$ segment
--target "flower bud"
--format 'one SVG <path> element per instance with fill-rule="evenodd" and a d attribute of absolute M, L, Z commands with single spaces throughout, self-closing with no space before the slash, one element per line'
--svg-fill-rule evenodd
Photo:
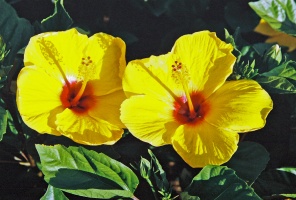
<path fill-rule="evenodd" d="M 275 44 L 264 54 L 263 59 L 264 64 L 266 65 L 268 70 L 270 70 L 279 65 L 282 60 L 282 54 L 281 49 L 278 44 Z"/>

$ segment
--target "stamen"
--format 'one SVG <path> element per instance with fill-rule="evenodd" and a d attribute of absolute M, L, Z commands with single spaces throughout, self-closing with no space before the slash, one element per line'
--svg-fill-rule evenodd
<path fill-rule="evenodd" d="M 172 70 L 173 78 L 178 79 L 175 81 L 180 81 L 185 92 L 186 100 L 187 98 L 187 103 L 189 110 L 190 113 L 189 118 L 193 119 L 194 118 L 195 118 L 197 114 L 194 107 L 189 91 L 188 86 L 188 75 L 186 70 L 182 64 L 181 62 L 175 61 L 175 64 L 172 65 Z"/>
<path fill-rule="evenodd" d="M 76 95 L 71 101 L 70 103 L 72 107 L 74 107 L 78 105 L 79 101 L 83 94 L 86 87 L 87 82 L 85 81 L 83 81 L 81 87 Z"/>

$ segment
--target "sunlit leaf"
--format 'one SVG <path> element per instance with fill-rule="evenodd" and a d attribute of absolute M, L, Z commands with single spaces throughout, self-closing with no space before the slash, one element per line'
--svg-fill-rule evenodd
<path fill-rule="evenodd" d="M 70 28 L 73 23 L 72 19 L 71 18 L 65 9 L 63 3 L 65 1 L 61 0 L 55 0 L 55 9 L 53 15 L 50 16 L 43 20 L 42 19 L 41 25 L 41 29 L 43 32 L 50 31 L 55 31 L 66 30 Z"/>
<path fill-rule="evenodd" d="M 249 142 L 247 141 L 245 142 L 240 142 L 239 145 L 237 152 L 235 153 L 229 162 L 225 163 L 225 165 L 236 171 L 236 174 L 241 178 L 247 182 L 248 184 L 252 184 L 266 167 L 267 164 L 269 160 L 269 155 L 265 148 L 261 145 L 257 143 L 253 142 Z"/>
<path fill-rule="evenodd" d="M 296 194 L 279 194 L 282 196 L 292 198 L 296 198 Z"/>
<path fill-rule="evenodd" d="M 296 168 L 292 167 L 282 167 L 284 168 L 279 168 L 276 170 L 288 172 L 293 174 L 296 175 Z"/>
<path fill-rule="evenodd" d="M 296 35 L 296 14 L 295 12 L 296 8 L 296 4 L 294 0 L 259 0 L 261 1 L 254 2 L 250 2 L 249 4 L 254 11 L 272 27 L 273 29 L 284 32 L 291 35 Z"/>
<path fill-rule="evenodd" d="M 45 176 L 45 180 L 53 186 L 62 189 L 62 190 L 76 195 L 95 198 L 111 198 L 117 196 L 128 197 L 132 197 L 135 190 L 138 184 L 138 180 L 135 174 L 127 167 L 121 163 L 103 154 L 88 150 L 82 147 L 69 147 L 67 148 L 61 145 L 50 146 L 40 145 L 35 145 L 39 154 L 41 162 L 41 169 Z"/>
<path fill-rule="evenodd" d="M 7 46 L 7 50 L 10 50 L 9 54 L 6 57 L 4 61 L 3 65 L 8 66 L 12 65 L 14 60 L 14 58 L 19 50 L 25 46 L 26 46 L 30 38 L 34 33 L 34 31 L 33 27 L 28 20 L 27 20 L 23 18 L 19 18 L 16 12 L 13 7 L 12 7 L 4 0 L 0 0 L 0 34 L 3 38 Z"/>
<path fill-rule="evenodd" d="M 289 61 L 280 65 L 280 66 L 276 67 L 269 71 L 261 74 L 256 79 L 268 92 L 275 93 L 285 94 L 290 93 L 296 93 L 296 63 L 293 61 Z"/>
<path fill-rule="evenodd" d="M 287 78 L 294 80 L 296 80 L 296 62 L 292 61 L 288 61 L 279 66 L 274 68 L 267 72 L 260 74 L 263 76 L 269 77 L 272 76 L 276 76 L 280 77 Z"/>
<path fill-rule="evenodd" d="M 49 184 L 46 192 L 43 197 L 39 200 L 68 200 L 68 199 L 61 190 L 50 185 Z"/>
<path fill-rule="evenodd" d="M 194 177 L 191 183 L 185 190 L 190 196 L 196 196 L 204 200 L 225 200 L 229 199 L 234 200 L 258 200 L 262 199 L 254 192 L 254 190 L 235 174 L 235 171 L 227 167 L 223 166 L 216 166 L 208 165 L 202 169 L 198 175 Z"/>

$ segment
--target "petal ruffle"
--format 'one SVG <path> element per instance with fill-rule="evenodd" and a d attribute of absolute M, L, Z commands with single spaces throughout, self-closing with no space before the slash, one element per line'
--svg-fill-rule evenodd
<path fill-rule="evenodd" d="M 203 167 L 210 164 L 213 165 L 220 165 L 228 161 L 237 149 L 237 145 L 239 140 L 238 134 L 234 132 L 230 132 L 222 129 L 220 129 L 205 122 L 198 126 L 194 127 L 183 125 L 178 128 L 174 135 L 172 139 L 172 145 L 175 150 L 183 159 L 187 163 L 192 167 L 196 168 L 199 167 Z"/>
<path fill-rule="evenodd" d="M 237 81 L 228 81 L 218 90 L 206 100 L 210 105 L 210 111 L 206 114 L 205 119 L 208 123 L 220 128 L 237 132 L 246 132 L 256 130 L 263 127 L 266 122 L 266 118 L 268 114 L 271 110 L 273 106 L 272 100 L 266 91 L 262 89 L 260 85 L 256 81 L 250 80 L 241 80 Z"/>
<path fill-rule="evenodd" d="M 121 119 L 122 121 L 133 135 L 141 140 L 151 144 L 155 146 L 159 146 L 167 144 L 170 144 L 170 140 L 171 136 L 175 131 L 178 125 L 174 120 L 172 115 L 173 109 L 168 99 L 168 102 L 158 100 L 149 96 L 139 95 L 137 96 L 133 96 L 123 102 L 121 106 Z"/>
<path fill-rule="evenodd" d="M 82 34 L 78 33 L 76 29 L 71 29 L 67 31 L 43 33 L 32 37 L 27 47 L 26 47 L 24 59 L 25 66 L 35 65 L 39 68 L 41 68 L 48 74 L 59 79 L 63 80 L 61 69 L 67 78 L 76 77 L 78 76 L 78 67 L 81 63 L 83 56 L 83 52 L 86 47 L 88 40 L 87 36 Z"/>
<path fill-rule="evenodd" d="M 63 107 L 60 99 L 60 95 L 63 85 L 61 81 L 52 77 L 47 74 L 42 70 L 35 66 L 29 66 L 22 69 L 18 76 L 17 83 L 18 89 L 16 98 L 18 109 L 25 123 L 30 127 L 40 133 L 48 133 L 56 135 L 60 135 L 55 129 L 55 125 L 54 123 L 56 114 L 62 112 L 64 108 Z"/>
<path fill-rule="evenodd" d="M 86 114 L 84 115 L 78 115 L 69 109 L 65 109 L 63 112 L 57 115 L 56 126 L 57 124 L 57 130 L 63 135 L 69 138 L 78 143 L 83 144 L 90 145 L 113 144 L 120 139 L 123 133 L 123 129 L 111 124 L 108 122 L 100 119 L 92 117 Z"/>
<path fill-rule="evenodd" d="M 172 52 L 179 56 L 180 60 L 187 69 L 191 80 L 195 86 L 195 90 L 203 91 L 204 96 L 207 97 L 223 84 L 227 78 L 232 72 L 234 63 L 236 59 L 234 55 L 231 54 L 233 47 L 217 38 L 215 33 L 207 31 L 202 31 L 189 35 L 185 35 L 179 38 L 176 42 L 172 50 Z"/>

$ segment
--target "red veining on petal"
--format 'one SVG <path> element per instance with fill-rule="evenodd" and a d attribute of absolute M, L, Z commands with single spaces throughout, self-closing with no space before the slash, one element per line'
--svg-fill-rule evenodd
<path fill-rule="evenodd" d="M 96 102 L 95 98 L 93 94 L 93 89 L 92 85 L 88 82 L 81 96 L 78 101 L 79 102 L 73 102 L 74 98 L 76 97 L 79 92 L 82 85 L 82 82 L 72 81 L 74 82 L 70 82 L 70 88 L 66 85 L 63 86 L 63 89 L 61 95 L 60 94 L 60 99 L 64 108 L 68 108 L 70 109 L 77 114 L 83 114 L 87 112 L 90 109 L 95 106 Z"/>
<path fill-rule="evenodd" d="M 190 112 L 187 102 L 186 96 L 183 96 L 179 97 L 179 101 L 175 101 L 174 104 L 174 108 L 173 115 L 176 121 L 182 124 L 193 125 L 191 126 L 197 125 L 204 121 L 204 117 L 206 116 L 210 109 L 210 104 L 206 102 L 204 97 L 201 92 L 192 92 L 190 95 L 196 115 L 194 116 L 191 115 Z M 178 103 L 182 100 L 183 104 Z"/>

